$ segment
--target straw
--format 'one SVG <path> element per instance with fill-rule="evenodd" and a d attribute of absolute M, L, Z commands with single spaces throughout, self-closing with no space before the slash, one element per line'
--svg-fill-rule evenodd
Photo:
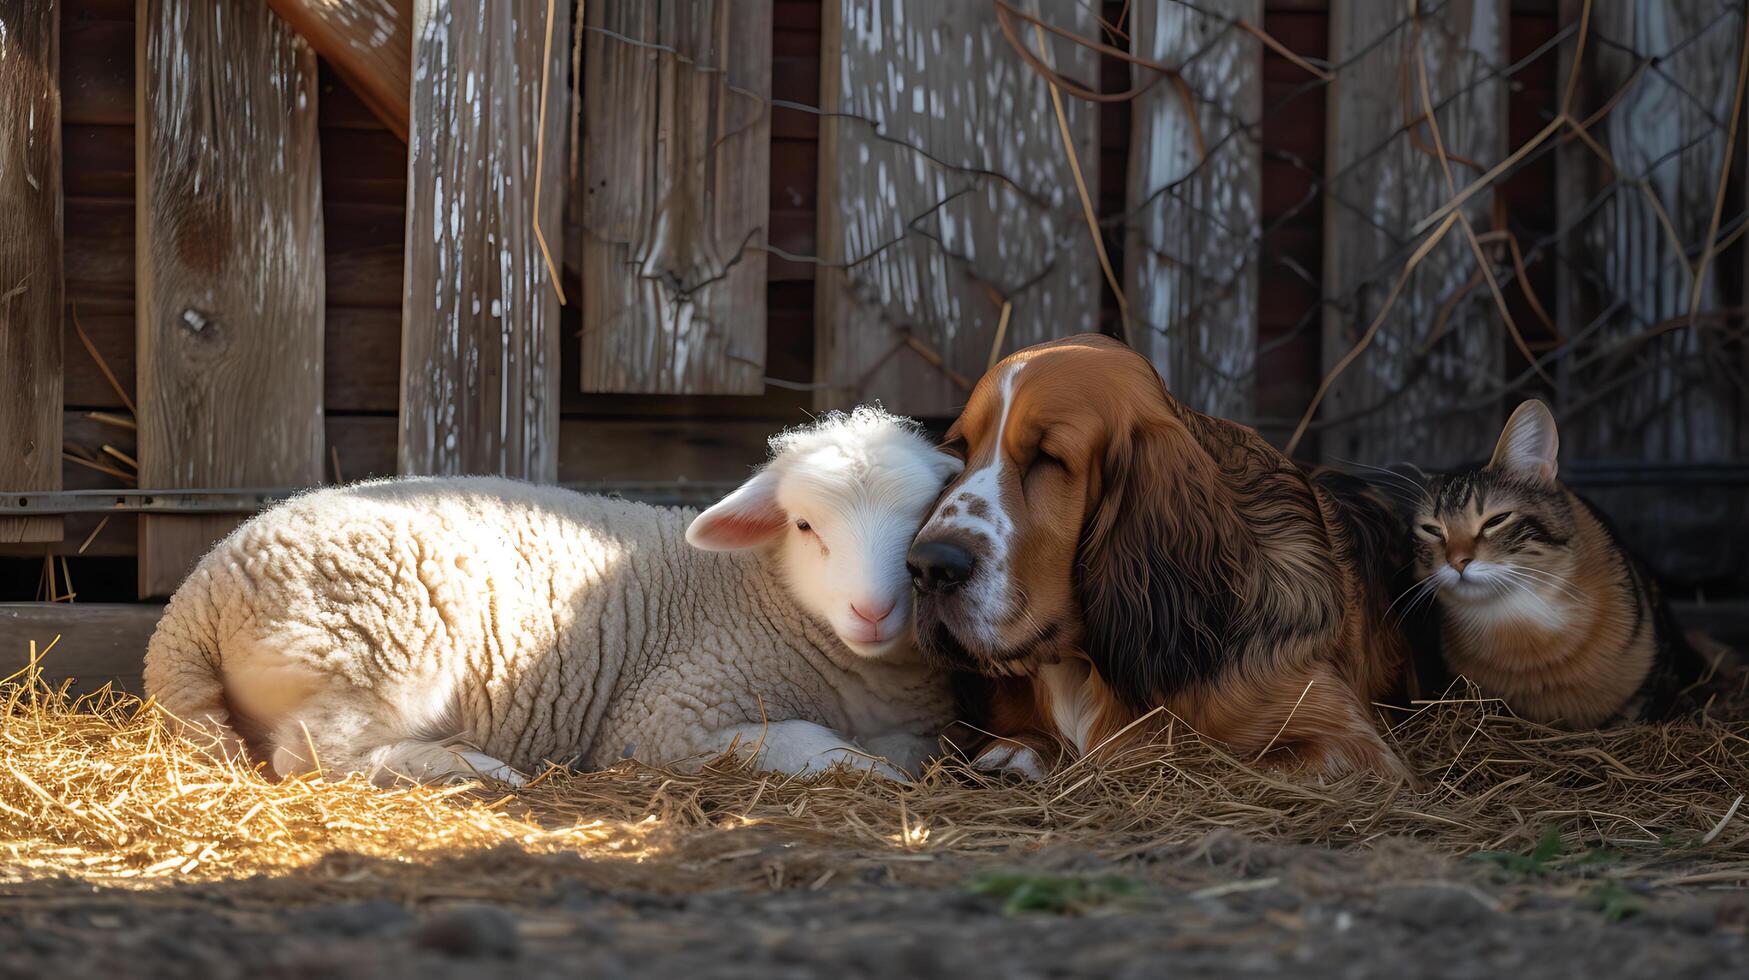
<path fill-rule="evenodd" d="M 560 856 L 646 861 L 625 871 L 647 888 L 678 875 L 710 886 L 713 865 L 648 863 L 723 831 L 752 826 L 819 847 L 810 880 L 836 869 L 850 876 L 870 858 L 915 861 L 945 854 L 1000 859 L 1063 842 L 1111 858 L 1201 840 L 1213 831 L 1237 832 L 1262 840 L 1344 847 L 1409 836 L 1447 854 L 1531 848 L 1551 827 L 1562 828 L 1569 854 L 1603 846 L 1622 853 L 1611 875 L 1654 880 L 1749 882 L 1749 820 L 1737 815 L 1749 781 L 1749 725 L 1698 716 L 1679 724 L 1572 733 L 1543 728 L 1505 714 L 1495 702 L 1465 696 L 1425 704 L 1390 735 L 1423 784 L 1416 790 L 1366 774 L 1335 780 L 1236 758 L 1220 746 L 1181 732 L 1167 744 L 1116 745 L 1098 759 L 1037 783 L 994 777 L 954 763 L 934 763 L 909 785 L 843 769 L 814 779 L 762 773 L 726 756 L 691 772 L 624 763 L 593 774 L 552 769 L 516 793 L 495 784 L 375 788 L 359 777 L 269 779 L 242 764 L 216 762 L 168 730 L 158 709 L 109 689 L 75 701 L 28 670 L 0 686 L 0 810 L 9 829 L 0 844 L 0 867 L 14 879 L 63 874 L 94 883 L 287 875 L 339 855 L 381 860 L 373 875 L 450 882 L 470 894 L 510 894 L 527 888 L 525 876 L 496 877 L 459 858 L 520 862 Z"/>

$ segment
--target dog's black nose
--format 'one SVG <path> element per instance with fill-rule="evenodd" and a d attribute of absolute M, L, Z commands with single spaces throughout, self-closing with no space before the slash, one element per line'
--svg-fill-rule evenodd
<path fill-rule="evenodd" d="M 914 544 L 907 557 L 907 567 L 915 588 L 922 593 L 944 594 L 956 590 L 972 576 L 976 562 L 974 556 L 964 548 L 945 540 L 932 540 Z"/>

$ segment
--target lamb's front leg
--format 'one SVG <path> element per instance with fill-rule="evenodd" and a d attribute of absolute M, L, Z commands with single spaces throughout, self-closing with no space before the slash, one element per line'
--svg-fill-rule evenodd
<path fill-rule="evenodd" d="M 800 720 L 787 720 L 767 723 L 753 723 L 730 726 L 713 733 L 717 751 L 727 751 L 732 743 L 737 745 L 737 751 L 745 752 L 757 747 L 756 765 L 762 768 L 794 774 L 823 771 L 838 763 L 861 769 L 868 769 L 893 780 L 908 781 L 904 773 L 885 761 L 860 748 L 836 732 L 818 724 Z"/>

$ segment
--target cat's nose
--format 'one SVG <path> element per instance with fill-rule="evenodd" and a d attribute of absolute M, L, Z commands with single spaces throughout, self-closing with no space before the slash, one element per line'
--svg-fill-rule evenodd
<path fill-rule="evenodd" d="M 1448 557 L 1448 563 L 1461 575 L 1472 561 L 1473 557 L 1466 555 L 1453 555 Z"/>

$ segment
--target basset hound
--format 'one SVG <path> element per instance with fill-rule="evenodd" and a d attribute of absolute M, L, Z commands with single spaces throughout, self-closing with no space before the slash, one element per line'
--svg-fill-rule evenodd
<path fill-rule="evenodd" d="M 1358 479 L 1302 469 L 1247 427 L 1194 412 L 1171 397 L 1148 360 L 1110 337 L 1086 335 L 1023 349 L 1002 361 L 978 383 L 944 447 L 966 461 L 909 549 L 908 564 L 917 594 L 916 631 L 925 651 L 947 665 L 993 680 L 980 726 L 999 737 L 983 747 L 976 764 L 1040 775 L 1066 759 L 1092 751 L 1143 718 L 1174 719 L 1248 757 L 1275 752 L 1333 776 L 1362 769 L 1405 778 L 1408 771 L 1379 734 L 1373 704 L 1392 690 L 1407 655 L 1405 637 L 1388 619 L 1393 580 L 1411 566 L 1410 544 L 1387 504 Z"/>

